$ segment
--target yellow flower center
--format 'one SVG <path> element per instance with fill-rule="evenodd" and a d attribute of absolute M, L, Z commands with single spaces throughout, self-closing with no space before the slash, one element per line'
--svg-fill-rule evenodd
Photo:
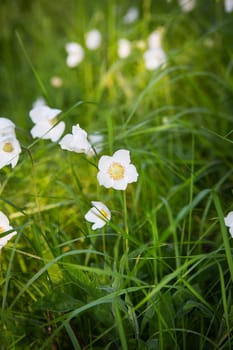
<path fill-rule="evenodd" d="M 4 230 L 1 226 L 0 229 L 0 234 L 4 232 Z"/>
<path fill-rule="evenodd" d="M 108 173 L 113 180 L 119 180 L 124 178 L 125 168 L 119 163 L 115 162 L 109 167 L 108 172 Z"/>
<path fill-rule="evenodd" d="M 52 126 L 56 124 L 58 120 L 57 117 L 53 117 L 55 118 L 49 119 L 49 122 L 51 126 Z"/>
<path fill-rule="evenodd" d="M 14 148 L 12 144 L 13 143 L 7 142 L 6 142 L 3 147 L 3 151 L 9 153 L 13 152 Z"/>
<path fill-rule="evenodd" d="M 100 209 L 99 211 L 101 215 L 101 217 L 102 217 L 106 220 L 108 220 L 108 214 L 104 209 Z"/>

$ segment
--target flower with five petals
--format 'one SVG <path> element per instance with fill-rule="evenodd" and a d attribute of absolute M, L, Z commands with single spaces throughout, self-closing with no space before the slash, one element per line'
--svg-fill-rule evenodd
<path fill-rule="evenodd" d="M 99 161 L 98 166 L 99 171 L 97 177 L 99 184 L 107 188 L 113 188 L 117 190 L 125 190 L 128 184 L 137 181 L 138 175 L 136 168 L 131 162 L 130 157 L 130 151 L 122 149 L 115 152 L 112 157 L 108 156 L 102 156 Z"/>

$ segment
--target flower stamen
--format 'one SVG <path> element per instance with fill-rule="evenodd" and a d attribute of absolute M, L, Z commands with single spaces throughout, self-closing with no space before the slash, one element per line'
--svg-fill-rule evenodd
<path fill-rule="evenodd" d="M 113 180 L 119 180 L 124 178 L 125 170 L 124 166 L 122 164 L 115 162 L 113 163 L 112 163 L 108 170 L 108 173 Z"/>
<path fill-rule="evenodd" d="M 12 143 L 8 142 L 6 142 L 3 147 L 3 151 L 9 153 L 13 152 L 14 151 L 14 147 L 13 147 Z"/>

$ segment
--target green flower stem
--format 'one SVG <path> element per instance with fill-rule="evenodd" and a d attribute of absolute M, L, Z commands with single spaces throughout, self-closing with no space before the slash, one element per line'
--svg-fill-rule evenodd
<path fill-rule="evenodd" d="M 128 221 L 127 205 L 126 192 L 125 190 L 123 193 L 123 205 L 124 219 L 125 235 L 125 247 L 126 264 L 126 268 L 127 272 L 129 268 L 128 263 L 128 259 L 129 245 L 128 234 L 129 236 Z"/>

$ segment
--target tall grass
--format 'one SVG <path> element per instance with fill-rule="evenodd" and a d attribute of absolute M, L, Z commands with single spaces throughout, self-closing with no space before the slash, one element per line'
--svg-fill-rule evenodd
<path fill-rule="evenodd" d="M 198 1 L 192 13 L 183 13 L 175 1 L 134 1 L 139 11 L 139 19 L 133 24 L 124 24 L 123 17 L 133 2 L 127 1 L 61 1 L 57 3 L 40 0 L 29 2 L 21 0 L 16 2 L 6 1 L 0 4 L 2 30 L 0 40 L 2 56 L 0 74 L 2 83 L 0 108 L 2 116 L 12 119 L 17 126 L 16 131 L 23 150 L 16 168 L 5 167 L 0 170 L 0 210 L 7 214 L 18 235 L 0 252 L 2 298 L 1 307 L 0 350 L 25 349 L 138 349 L 142 350 L 199 349 L 232 349 L 233 320 L 232 297 L 233 264 L 231 239 L 223 218 L 232 208 L 232 131 L 233 127 L 232 70 L 232 14 L 225 14 L 222 1 Z M 99 132 L 104 136 L 104 147 L 101 153 L 89 159 L 85 155 L 62 150 L 57 143 L 31 138 L 30 131 L 32 124 L 28 114 L 38 96 L 43 96 L 50 107 L 59 108 L 63 111 L 60 118 L 66 122 L 66 131 L 70 132 L 73 124 L 79 123 L 88 133 Z M 119 149 L 128 149 L 139 174 L 138 181 L 128 186 L 126 192 L 99 187 L 96 177 L 98 160 L 102 154 L 110 155 Z M 136 46 L 138 40 L 146 40 L 153 29 L 164 27 L 163 44 L 168 60 L 166 66 L 150 71 L 146 70 L 143 61 L 143 51 Z M 93 27 L 101 31 L 103 40 L 101 47 L 96 52 L 86 51 L 85 60 L 77 67 L 72 69 L 66 66 L 65 43 L 75 40 L 83 45 L 85 33 Z M 94 231 L 84 217 L 94 199 L 107 204 L 112 213 L 111 221 L 101 229 Z M 126 37 L 134 44 L 131 55 L 124 60 L 117 57 L 117 38 Z M 59 89 L 50 84 L 52 76 L 59 76 L 64 83 Z"/>

